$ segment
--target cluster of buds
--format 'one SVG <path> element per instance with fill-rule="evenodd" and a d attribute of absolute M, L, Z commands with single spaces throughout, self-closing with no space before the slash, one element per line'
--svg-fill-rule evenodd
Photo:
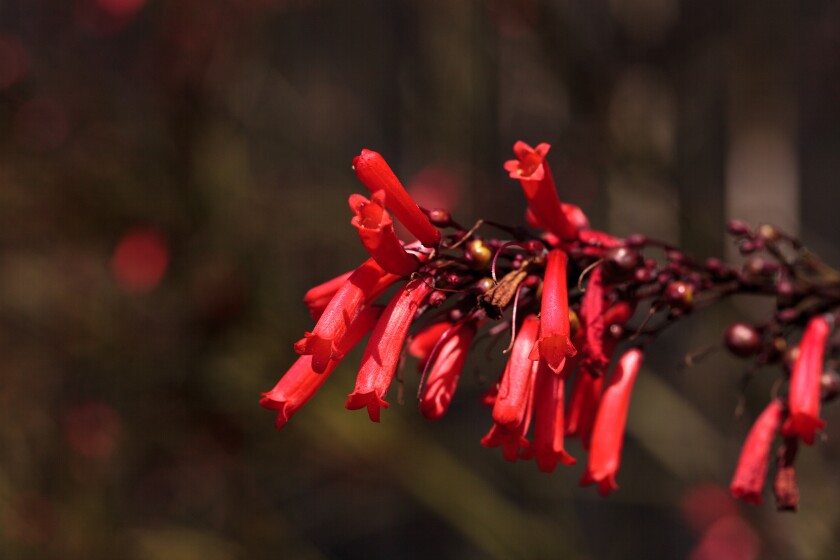
<path fill-rule="evenodd" d="M 355 193 L 349 200 L 353 224 L 370 258 L 359 267 L 309 290 L 304 299 L 316 324 L 294 347 L 300 357 L 259 404 L 276 412 L 278 430 L 313 396 L 349 351 L 370 333 L 347 409 L 366 409 L 371 420 L 378 423 L 406 351 L 419 361 L 419 412 L 430 421 L 442 418 L 452 402 L 469 351 L 479 332 L 497 338 L 510 337 L 505 368 L 481 399 L 491 410 L 492 424 L 481 444 L 500 448 L 506 460 L 532 459 L 544 473 L 577 462 L 565 449 L 564 438 L 578 438 L 588 457 L 580 484 L 596 484 L 603 495 L 614 491 L 633 385 L 642 365 L 645 349 L 663 329 L 695 309 L 734 294 L 755 293 L 776 297 L 779 312 L 764 325 L 732 324 L 724 342 L 736 355 L 754 358 L 757 365 L 792 364 L 786 399 L 775 396 L 748 436 L 731 488 L 733 495 L 755 503 L 761 499 L 773 441 L 780 430 L 784 443 L 779 452 L 775 489 L 780 508 L 794 509 L 798 498 L 793 468 L 798 438 L 810 445 L 825 423 L 819 418 L 819 403 L 837 393 L 838 375 L 823 372 L 824 350 L 834 321 L 827 313 L 840 306 L 840 276 L 815 258 L 796 240 L 766 225 L 754 231 L 735 221 L 729 227 L 744 254 L 767 254 L 750 258 L 741 270 L 714 259 L 699 263 L 671 245 L 639 235 L 620 238 L 591 228 L 581 208 L 561 202 L 547 161 L 548 143 L 532 148 L 518 141 L 505 168 L 520 185 L 528 204 L 526 219 L 533 230 L 485 221 L 464 228 L 444 209 L 422 209 L 414 202 L 380 154 L 366 149 L 353 160 L 354 172 L 370 192 L 370 198 Z M 808 324 L 797 351 L 789 350 L 785 341 L 798 326 Z M 396 235 L 391 214 L 416 238 L 406 243 Z M 396 291 L 384 307 L 376 302 L 394 285 Z"/>

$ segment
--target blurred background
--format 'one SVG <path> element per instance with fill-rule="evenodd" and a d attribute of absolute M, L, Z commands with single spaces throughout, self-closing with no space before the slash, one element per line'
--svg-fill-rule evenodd
<path fill-rule="evenodd" d="M 568 446 L 580 463 L 546 476 L 530 462 L 510 463 L 478 443 L 492 422 L 477 398 L 504 363 L 498 352 L 475 351 L 449 415 L 437 423 L 423 422 L 411 397 L 418 381 L 411 363 L 406 367 L 406 405 L 388 408 L 380 426 L 343 407 L 359 354 L 350 355 L 323 390 L 281 433 L 257 402 L 294 360 L 292 345 L 312 323 L 300 299 L 309 287 L 355 267 L 366 256 L 349 226 L 348 195 L 362 190 L 349 166 L 362 147 L 380 150 L 422 204 L 448 206 L 463 224 L 481 217 L 520 224 L 525 201 L 501 167 L 516 140 L 552 143 L 549 158 L 563 199 L 581 205 L 596 226 L 622 235 L 637 231 L 679 244 L 695 256 L 734 255 L 723 233 L 727 218 L 774 223 L 801 237 L 831 264 L 839 266 L 840 4 L 831 1 L 615 0 L 414 1 L 262 0 L 0 0 L 0 558 L 83 559 L 565 558 L 819 559 L 840 556 L 839 407 L 825 407 L 829 438 L 799 452 L 800 513 L 776 514 L 770 497 L 757 509 L 732 501 L 726 491 L 744 435 L 766 402 L 777 371 L 763 372 L 749 388 L 744 416 L 733 415 L 744 364 L 719 352 L 689 370 L 678 365 L 687 352 L 718 343 L 728 321 L 761 317 L 768 309 L 752 299 L 698 314 L 654 344 L 632 402 L 618 492 L 607 499 L 577 485 L 585 458 L 575 441 Z"/>

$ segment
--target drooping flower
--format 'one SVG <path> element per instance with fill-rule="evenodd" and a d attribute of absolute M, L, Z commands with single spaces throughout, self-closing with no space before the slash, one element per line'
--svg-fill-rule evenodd
<path fill-rule="evenodd" d="M 420 261 L 404 249 L 394 230 L 393 223 L 388 212 L 384 209 L 385 191 L 379 190 L 374 193 L 370 200 L 361 195 L 355 194 L 350 196 L 349 204 L 355 215 L 350 222 L 357 230 L 363 245 L 368 252 L 386 272 L 402 276 L 409 276 L 419 268 Z"/>
<path fill-rule="evenodd" d="M 591 374 L 589 370 L 581 368 L 576 376 L 568 409 L 566 421 L 566 435 L 570 437 L 578 437 L 584 449 L 590 450 L 592 432 L 603 390 L 604 376 L 596 376 Z"/>
<path fill-rule="evenodd" d="M 493 416 L 494 423 L 490 430 L 481 440 L 482 445 L 489 448 L 501 447 L 505 459 L 512 462 L 518 459 L 521 451 L 527 450 L 529 445 L 526 435 L 530 426 L 533 410 L 533 396 L 538 363 L 530 359 L 529 354 L 537 334 L 540 320 L 534 315 L 529 315 L 525 320 L 515 340 L 511 355 L 498 385 L 498 389 L 493 398 Z"/>
<path fill-rule="evenodd" d="M 797 435 L 808 445 L 813 445 L 816 432 L 825 426 L 825 422 L 819 418 L 821 398 L 820 389 L 820 381 L 823 370 L 823 359 L 825 343 L 831 329 L 829 321 L 822 315 L 811 319 L 807 325 L 799 346 L 799 354 L 794 364 L 791 375 L 788 402 L 789 414 L 782 428 L 782 434 L 787 437 Z"/>
<path fill-rule="evenodd" d="M 428 359 L 432 360 L 421 395 L 419 408 L 424 417 L 431 420 L 439 419 L 444 415 L 452 400 L 465 362 L 470 345 L 476 332 L 476 326 L 474 322 L 457 324 L 451 328 L 450 332 L 443 334 L 439 349 Z"/>
<path fill-rule="evenodd" d="M 563 368 L 566 358 L 576 355 L 576 350 L 570 339 L 570 329 L 566 269 L 568 257 L 565 252 L 559 249 L 554 249 L 548 253 L 542 295 L 539 338 L 530 356 L 532 360 L 544 359 L 555 373 L 559 373 Z"/>
<path fill-rule="evenodd" d="M 441 241 L 441 235 L 438 229 L 434 227 L 405 189 L 382 156 L 378 153 L 364 148 L 360 155 L 353 158 L 353 166 L 358 179 L 372 192 L 383 190 L 386 196 L 384 202 L 386 208 L 391 211 L 402 224 L 426 247 L 434 247 Z"/>
<path fill-rule="evenodd" d="M 278 411 L 275 425 L 277 429 L 282 428 L 296 411 L 306 404 L 323 385 L 342 359 L 330 360 L 323 373 L 317 373 L 312 368 L 312 355 L 305 355 L 299 357 L 289 370 L 283 375 L 273 389 L 263 394 L 260 405 L 268 409 Z M 357 315 L 339 344 L 339 349 L 342 356 L 356 346 L 360 340 L 372 330 L 382 310 L 382 306 L 367 306 Z"/>
<path fill-rule="evenodd" d="M 583 346 L 584 361 L 587 367 L 592 369 L 595 375 L 602 375 L 609 362 L 604 350 L 605 326 L 605 304 L 603 278 L 603 267 L 597 267 L 591 273 L 588 285 L 581 302 L 581 317 L 583 321 L 585 336 L 585 342 Z"/>
<path fill-rule="evenodd" d="M 590 453 L 586 470 L 580 482 L 584 486 L 597 482 L 600 494 L 605 495 L 618 488 L 615 478 L 620 462 L 627 416 L 632 388 L 643 360 L 643 355 L 640 349 L 633 348 L 623 354 L 603 394 L 598 410 L 593 430 Z"/>
<path fill-rule="evenodd" d="M 534 427 L 532 441 L 527 450 L 521 454 L 524 459 L 536 458 L 539 470 L 549 473 L 554 471 L 558 462 L 568 465 L 574 464 L 576 460 L 566 452 L 564 445 L 564 376 L 553 373 L 544 361 L 540 360 L 537 367 L 534 395 Z"/>
<path fill-rule="evenodd" d="M 330 301 L 338 290 L 348 281 L 353 271 L 349 271 L 314 287 L 307 291 L 304 297 L 304 303 L 307 307 L 313 320 L 317 321 L 323 313 Z"/>
<path fill-rule="evenodd" d="M 775 398 L 765 409 L 753 425 L 743 445 L 736 469 L 730 487 L 730 492 L 735 497 L 756 505 L 761 504 L 763 500 L 762 495 L 767 472 L 772 444 L 781 424 L 784 407 L 783 402 Z"/>
<path fill-rule="evenodd" d="M 439 321 L 426 326 L 419 331 L 412 335 L 407 346 L 407 351 L 410 356 L 418 359 L 418 368 L 420 372 L 424 371 L 427 362 L 436 346 L 444 335 L 452 329 L 454 323 L 447 321 Z"/>
<path fill-rule="evenodd" d="M 363 355 L 354 390 L 348 397 L 345 407 L 351 410 L 367 407 L 371 421 L 380 422 L 380 409 L 389 407 L 384 397 L 394 377 L 408 329 L 419 307 L 432 290 L 421 278 L 407 283 L 391 300 L 376 325 Z"/>
<path fill-rule="evenodd" d="M 312 331 L 304 333 L 304 338 L 295 343 L 295 351 L 302 355 L 312 355 L 312 369 L 318 373 L 324 373 L 330 360 L 339 360 L 343 355 L 339 348 L 340 343 L 348 327 L 364 304 L 378 296 L 383 283 L 387 286 L 399 279 L 399 276 L 388 273 L 371 258 L 354 271 L 347 280 L 337 291 L 321 315 Z"/>
<path fill-rule="evenodd" d="M 529 358 L 538 330 L 541 321 L 534 315 L 529 315 L 525 319 L 517 335 L 508 361 L 499 386 L 499 391 L 494 404 L 492 416 L 495 422 L 508 429 L 512 429 L 522 424 L 523 419 L 528 409 L 533 389 L 533 370 L 536 363 Z"/>
<path fill-rule="evenodd" d="M 513 150 L 517 159 L 507 161 L 503 167 L 510 173 L 510 178 L 519 179 L 523 191 L 536 221 L 544 227 L 564 240 L 571 240 L 576 239 L 578 231 L 577 226 L 569 220 L 561 205 L 550 169 L 544 160 L 550 148 L 549 144 L 541 143 L 535 149 L 520 141 L 515 143 Z"/>

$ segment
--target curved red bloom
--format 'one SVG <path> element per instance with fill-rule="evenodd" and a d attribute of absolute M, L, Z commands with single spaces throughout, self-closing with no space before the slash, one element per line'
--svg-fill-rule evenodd
<path fill-rule="evenodd" d="M 753 425 L 744 443 L 730 487 L 731 494 L 735 497 L 756 505 L 761 504 L 763 500 L 762 494 L 767 473 L 772 443 L 778 431 L 782 420 L 784 405 L 779 399 L 774 399 L 765 409 Z"/>
<path fill-rule="evenodd" d="M 295 343 L 294 348 L 297 353 L 303 355 L 312 355 L 312 369 L 318 373 L 324 373 L 330 360 L 339 360 L 344 356 L 338 347 L 349 326 L 364 304 L 378 297 L 387 286 L 398 280 L 399 276 L 387 273 L 374 259 L 368 259 L 348 277 L 347 281 L 338 289 L 321 315 L 312 331 L 304 333 L 304 338 Z"/>
<path fill-rule="evenodd" d="M 260 405 L 267 409 L 279 411 L 275 424 L 277 429 L 282 428 L 296 411 L 306 404 L 323 384 L 341 360 L 330 360 L 323 373 L 316 373 L 312 368 L 312 356 L 307 355 L 299 357 L 289 370 L 284 374 L 272 390 L 263 394 Z M 342 356 L 351 350 L 366 335 L 372 330 L 382 310 L 382 306 L 369 306 L 362 310 L 349 327 L 339 346 L 340 351 Z"/>
<path fill-rule="evenodd" d="M 533 380 L 536 363 L 529 358 L 530 353 L 536 339 L 540 321 L 535 315 L 529 315 L 525 319 L 516 337 L 511 354 L 502 377 L 492 414 L 494 421 L 509 430 L 521 425 L 530 406 L 531 396 L 533 392 Z"/>
<path fill-rule="evenodd" d="M 581 368 L 576 376 L 569 405 L 566 421 L 566 435 L 570 437 L 577 436 L 585 450 L 589 450 L 591 445 L 591 438 L 597 412 L 603 391 L 604 376 L 594 376 L 588 370 Z"/>
<path fill-rule="evenodd" d="M 562 371 L 567 357 L 574 356 L 577 352 L 570 339 L 570 330 L 566 268 L 568 258 L 565 252 L 559 249 L 554 249 L 548 254 L 542 295 L 539 338 L 532 351 L 530 356 L 532 360 L 544 359 L 552 370 L 558 374 Z"/>
<path fill-rule="evenodd" d="M 384 208 L 385 192 L 380 190 L 375 192 L 370 200 L 358 194 L 350 195 L 349 204 L 355 215 L 350 222 L 357 230 L 363 245 L 368 252 L 381 267 L 388 272 L 402 276 L 409 276 L 418 269 L 420 261 L 404 249 L 395 232 L 390 216 Z"/>
<path fill-rule="evenodd" d="M 579 233 L 580 238 L 583 239 L 583 232 L 590 229 L 590 223 L 588 218 L 580 207 L 572 204 L 561 202 L 561 208 L 567 220 L 580 230 Z M 538 220 L 531 207 L 526 208 L 525 217 L 526 223 L 535 228 L 540 229 L 547 230 L 548 228 Z"/>
<path fill-rule="evenodd" d="M 609 361 L 604 349 L 605 326 L 605 303 L 602 267 L 597 267 L 591 273 L 587 288 L 581 302 L 581 316 L 584 325 L 585 341 L 583 347 L 584 361 L 593 371 L 595 375 L 603 375 Z"/>
<path fill-rule="evenodd" d="M 831 329 L 829 321 L 822 315 L 811 319 L 807 325 L 799 346 L 799 354 L 794 364 L 791 375 L 788 401 L 789 415 L 782 428 L 782 434 L 787 437 L 798 436 L 808 445 L 812 445 L 817 431 L 825 427 L 825 423 L 819 416 L 821 399 L 820 390 L 820 381 L 823 369 L 823 359 L 825 343 Z"/>
<path fill-rule="evenodd" d="M 573 465 L 577 461 L 565 451 L 564 444 L 564 377 L 553 373 L 544 361 L 540 361 L 537 369 L 534 393 L 534 428 L 532 442 L 522 457 L 528 459 L 535 457 L 538 467 L 541 471 L 549 473 L 554 471 L 558 462 L 568 465 Z"/>
<path fill-rule="evenodd" d="M 471 343 L 476 333 L 476 325 L 472 323 L 460 323 L 452 328 L 445 337 L 435 355 L 430 357 L 433 361 L 420 397 L 420 412 L 426 418 L 432 420 L 440 419 L 445 413 L 451 402 L 459 380 L 467 355 Z"/>
<path fill-rule="evenodd" d="M 497 423 L 494 423 L 490 430 L 480 441 L 481 445 L 488 448 L 502 447 L 503 456 L 507 461 L 514 462 L 520 457 L 520 453 L 528 451 L 529 443 L 525 435 L 528 430 L 530 422 L 530 405 L 525 419 L 520 425 L 510 429 L 504 427 Z"/>
<path fill-rule="evenodd" d="M 622 356 L 601 399 L 593 430 L 590 454 L 586 470 L 580 482 L 583 487 L 597 482 L 600 494 L 605 495 L 618 488 L 615 478 L 620 462 L 627 416 L 632 388 L 643 360 L 643 353 L 638 349 L 630 349 Z"/>
<path fill-rule="evenodd" d="M 578 228 L 567 216 L 562 207 L 551 172 L 544 160 L 550 148 L 550 144 L 542 143 L 534 149 L 524 142 L 517 141 L 513 149 L 517 159 L 507 161 L 503 167 L 510 172 L 510 177 L 519 180 L 530 208 L 537 222 L 564 240 L 572 240 L 577 238 Z"/>
<path fill-rule="evenodd" d="M 354 390 L 348 397 L 345 407 L 351 410 L 367 407 L 371 421 L 380 422 L 380 408 L 387 408 L 388 404 L 384 399 L 395 373 L 408 330 L 418 308 L 431 291 L 430 287 L 421 279 L 407 283 L 391 300 L 376 325 L 363 355 Z"/>
<path fill-rule="evenodd" d="M 313 320 L 318 320 L 335 294 L 349 279 L 353 271 L 349 271 L 314 287 L 307 291 L 303 301 L 309 310 Z"/>
<path fill-rule="evenodd" d="M 410 356 L 418 359 L 418 368 L 421 372 L 425 369 L 426 364 L 439 341 L 448 331 L 453 328 L 453 323 L 446 321 L 439 321 L 426 326 L 414 334 L 412 336 L 407 346 L 407 351 Z"/>
<path fill-rule="evenodd" d="M 360 155 L 353 158 L 353 165 L 355 173 L 362 183 L 372 192 L 381 190 L 385 192 L 385 205 L 408 230 L 426 247 L 435 247 L 441 240 L 440 231 L 434 227 L 405 189 L 382 156 L 378 153 L 364 148 Z"/>

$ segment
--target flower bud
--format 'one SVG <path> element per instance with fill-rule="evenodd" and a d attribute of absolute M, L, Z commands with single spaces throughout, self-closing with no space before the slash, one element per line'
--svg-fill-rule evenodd
<path fill-rule="evenodd" d="M 429 220 L 434 226 L 439 227 L 448 227 L 451 223 L 451 216 L 449 212 L 444 209 L 436 208 L 429 211 L 428 216 Z"/>
<path fill-rule="evenodd" d="M 724 339 L 725 344 L 730 351 L 737 356 L 742 357 L 748 357 L 757 354 L 762 348 L 762 338 L 759 332 L 753 327 L 745 323 L 737 322 L 732 324 L 727 328 Z"/>
<path fill-rule="evenodd" d="M 690 309 L 693 304 L 694 288 L 688 283 L 680 281 L 676 281 L 669 284 L 665 291 L 665 298 L 668 303 L 674 307 L 684 310 Z"/>
<path fill-rule="evenodd" d="M 835 399 L 840 393 L 840 374 L 833 370 L 825 370 L 822 374 L 820 382 L 821 390 L 821 400 L 824 402 L 829 402 Z"/>
<path fill-rule="evenodd" d="M 751 231 L 749 227 L 745 222 L 738 220 L 732 220 L 727 223 L 726 228 L 729 233 L 736 236 L 744 236 L 750 234 Z"/>
<path fill-rule="evenodd" d="M 469 258 L 477 268 L 482 268 L 488 265 L 492 257 L 492 254 L 490 250 L 482 240 L 475 239 L 467 244 L 467 254 Z"/>

